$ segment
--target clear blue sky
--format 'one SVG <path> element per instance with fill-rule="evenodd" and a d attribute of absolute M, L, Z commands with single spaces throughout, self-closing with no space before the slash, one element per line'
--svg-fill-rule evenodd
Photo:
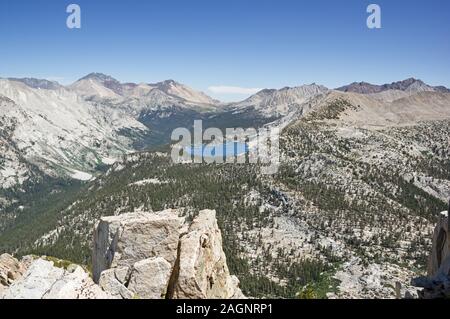
<path fill-rule="evenodd" d="M 122 81 L 153 82 L 171 78 L 222 99 L 238 99 L 237 95 L 213 94 L 207 89 L 212 86 L 234 86 L 248 88 L 277 88 L 315 82 L 332 88 L 355 81 L 379 83 L 391 82 L 413 76 L 435 85 L 440 84 L 450 87 L 450 0 L 309 0 L 122 0 L 0 0 L 0 77 L 25 76 L 56 79 L 63 83 L 69 83 L 93 71 L 107 73 Z M 378 3 L 382 9 L 382 30 L 369 30 L 366 25 L 366 6 L 371 3 Z M 71 3 L 80 4 L 82 11 L 82 27 L 79 31 L 66 28 L 66 6 Z"/>

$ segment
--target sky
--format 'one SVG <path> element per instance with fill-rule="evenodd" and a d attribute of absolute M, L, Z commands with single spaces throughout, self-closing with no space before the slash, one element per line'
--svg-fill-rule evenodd
<path fill-rule="evenodd" d="M 450 85 L 450 1 L 445 0 L 267 0 L 60 0 L 0 0 L 0 77 L 30 77 L 45 78 L 69 84 L 91 72 L 103 72 L 123 82 L 151 83 L 169 79 L 173 79 L 224 101 L 240 100 L 262 88 L 279 88 L 314 83 L 334 88 L 356 81 L 363 81 L 379 84 L 416 77 L 432 85 Z M 66 24 L 67 6 L 73 2 L 81 7 L 81 29 L 69 29 Z M 381 9 L 381 29 L 368 29 L 366 22 L 368 16 L 367 5 L 377 3 Z"/>

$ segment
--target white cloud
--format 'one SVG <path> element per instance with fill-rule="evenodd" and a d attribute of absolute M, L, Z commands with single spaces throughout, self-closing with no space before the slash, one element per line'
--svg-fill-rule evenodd
<path fill-rule="evenodd" d="M 211 86 L 207 89 L 211 92 L 217 94 L 236 94 L 249 95 L 254 94 L 262 90 L 261 88 L 247 88 L 232 86 Z"/>

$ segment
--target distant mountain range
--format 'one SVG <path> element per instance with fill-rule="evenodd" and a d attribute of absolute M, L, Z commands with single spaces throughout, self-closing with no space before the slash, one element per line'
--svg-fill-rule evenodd
<path fill-rule="evenodd" d="M 188 87 L 173 80 L 168 80 L 161 82 L 149 84 L 145 83 L 138 84 L 134 83 L 121 83 L 110 76 L 100 73 L 92 73 L 71 84 L 69 88 L 83 96 L 89 98 L 96 97 L 120 100 L 126 101 L 128 99 L 137 98 L 154 97 L 161 103 L 173 103 L 203 106 L 213 106 L 220 103 L 202 92 L 196 91 Z"/>
<path fill-rule="evenodd" d="M 126 153 L 170 143 L 170 133 L 177 127 L 191 127 L 195 119 L 203 119 L 205 127 L 256 127 L 277 121 L 287 123 L 301 117 L 335 99 L 346 99 L 355 105 L 361 105 L 360 111 L 342 114 L 343 118 L 368 124 L 385 125 L 389 123 L 422 119 L 435 119 L 449 115 L 448 109 L 450 90 L 444 87 L 431 87 L 420 80 L 410 79 L 389 84 L 375 85 L 363 82 L 353 84 L 333 90 L 317 84 L 263 90 L 240 102 L 224 104 L 187 86 L 172 80 L 155 83 L 123 83 L 110 76 L 100 73 L 90 73 L 67 87 L 53 81 L 30 78 L 18 78 L 0 79 L 0 113 L 1 135 L 3 151 L 1 156 L 0 177 L 3 187 L 19 186 L 31 178 L 38 167 L 45 176 L 67 176 L 83 180 L 90 179 L 102 166 L 110 164 Z"/>
<path fill-rule="evenodd" d="M 413 92 L 428 91 L 437 92 L 450 93 L 450 89 L 443 86 L 430 86 L 426 84 L 422 81 L 414 78 L 410 78 L 405 80 L 391 83 L 391 84 L 376 85 L 365 82 L 355 82 L 345 86 L 336 89 L 336 90 L 346 92 L 351 92 L 363 94 L 379 93 L 384 91 L 391 90 L 398 90 L 408 92 Z"/>

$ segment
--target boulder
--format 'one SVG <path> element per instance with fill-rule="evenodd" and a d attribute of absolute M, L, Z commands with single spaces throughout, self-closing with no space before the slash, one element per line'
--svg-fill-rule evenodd
<path fill-rule="evenodd" d="M 51 288 L 57 280 L 63 277 L 64 271 L 63 269 L 54 267 L 53 263 L 40 259 L 39 259 L 31 264 L 21 280 L 14 282 L 6 292 L 4 296 L 5 299 L 41 299 Z"/>
<path fill-rule="evenodd" d="M 70 270 L 65 271 L 63 276 L 55 282 L 51 288 L 43 297 L 43 299 L 106 299 L 111 297 L 107 294 L 98 286 L 92 280 L 87 272 L 85 272 L 83 268 L 79 266 L 75 266 Z"/>
<path fill-rule="evenodd" d="M 79 266 L 72 267 L 72 271 L 68 271 L 62 268 L 55 267 L 53 262 L 42 259 L 38 259 L 33 261 L 23 276 L 19 279 L 13 282 L 3 295 L 3 299 L 105 299 L 111 297 L 96 286 L 87 273 Z"/>
<path fill-rule="evenodd" d="M 155 257 L 153 258 L 147 259 L 137 262 L 133 267 L 128 288 L 129 290 L 133 292 L 136 298 L 147 299 L 165 299 L 172 271 L 172 265 L 162 257 Z"/>
<path fill-rule="evenodd" d="M 106 292 L 110 294 L 113 298 L 118 299 L 133 299 L 133 293 L 126 288 L 127 280 L 126 276 L 123 275 L 125 269 L 128 273 L 128 268 L 123 267 L 116 269 L 109 269 L 102 272 L 100 276 L 99 282 L 99 286 Z"/>
<path fill-rule="evenodd" d="M 153 257 L 163 257 L 172 267 L 176 261 L 180 227 L 184 220 L 178 217 L 179 213 L 178 210 L 166 210 L 158 213 L 136 213 L 124 214 L 117 216 L 103 217 L 98 224 L 94 233 L 93 268 L 93 273 L 94 281 L 98 282 L 101 272 L 112 267 L 132 267 L 136 262 Z"/>

